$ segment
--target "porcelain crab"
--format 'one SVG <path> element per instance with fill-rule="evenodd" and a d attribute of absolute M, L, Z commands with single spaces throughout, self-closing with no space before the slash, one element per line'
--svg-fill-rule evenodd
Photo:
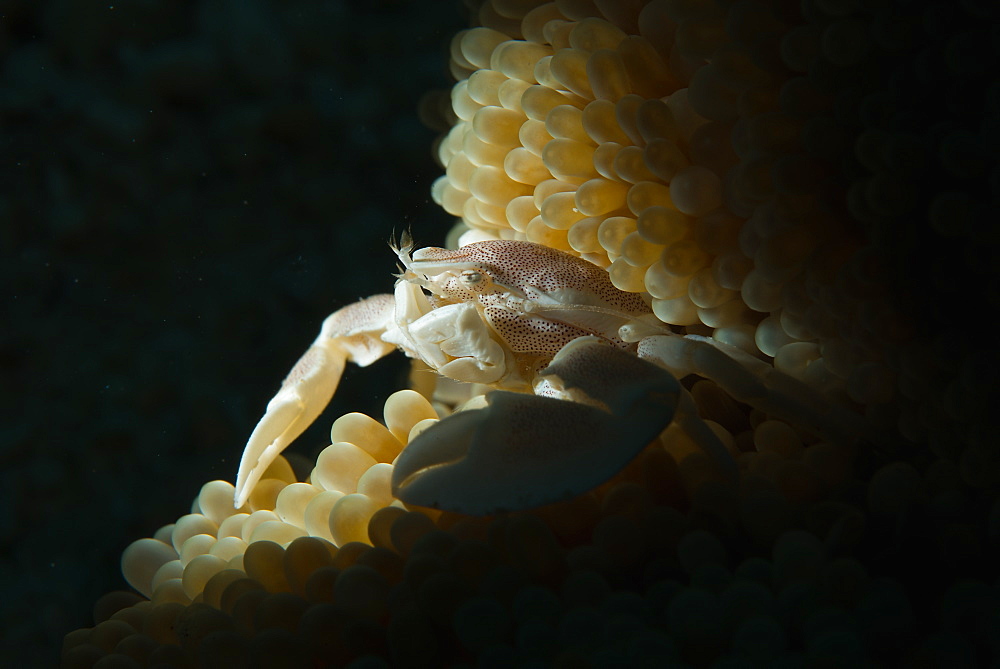
<path fill-rule="evenodd" d="M 737 473 L 734 460 L 714 431 L 700 419 L 691 396 L 677 380 L 692 373 L 711 378 L 735 398 L 777 415 L 792 415 L 820 432 L 837 434 L 850 429 L 852 412 L 837 412 L 815 391 L 748 354 L 705 337 L 675 334 L 654 316 L 642 295 L 617 290 L 604 269 L 567 253 L 526 241 L 493 240 L 469 244 L 456 250 L 425 248 L 416 250 L 406 236 L 394 249 L 402 266 L 393 295 L 375 295 L 338 310 L 324 321 L 320 334 L 291 371 L 251 435 L 238 468 L 235 504 L 241 507 L 269 464 L 316 419 L 331 399 L 347 361 L 365 366 L 398 348 L 451 380 L 492 385 L 486 407 L 453 413 L 411 440 L 394 464 L 393 493 L 404 502 L 479 515 L 534 507 L 583 493 L 616 473 L 673 421 L 730 475 Z"/>

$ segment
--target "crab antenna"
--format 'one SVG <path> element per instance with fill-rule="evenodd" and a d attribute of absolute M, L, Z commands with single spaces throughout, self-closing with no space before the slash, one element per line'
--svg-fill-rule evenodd
<path fill-rule="evenodd" d="M 398 244 L 395 239 L 395 232 L 392 233 L 389 243 L 390 248 L 398 255 L 401 251 L 407 253 L 412 250 L 414 245 L 410 229 L 407 229 L 400 232 Z"/>
<path fill-rule="evenodd" d="M 411 255 L 414 245 L 413 239 L 409 230 L 404 230 L 400 235 L 398 244 L 391 240 L 389 245 L 399 260 L 397 267 L 398 273 L 394 275 L 397 279 L 405 280 L 427 289 L 430 285 L 425 276 L 417 272 L 413 271 L 411 267 L 413 262 Z"/>

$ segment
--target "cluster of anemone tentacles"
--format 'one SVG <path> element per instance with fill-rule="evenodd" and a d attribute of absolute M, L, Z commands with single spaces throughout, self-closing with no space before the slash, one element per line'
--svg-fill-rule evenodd
<path fill-rule="evenodd" d="M 891 277 L 892 255 L 903 249 L 917 215 L 948 237 L 968 233 L 966 252 L 975 244 L 972 195 L 937 178 L 930 193 L 916 192 L 935 145 L 907 126 L 906 101 L 888 99 L 878 74 L 884 63 L 903 58 L 917 37 L 913 21 L 895 16 L 891 5 L 868 9 L 853 2 L 716 2 L 710 1 L 607 3 L 587 2 L 495 3 L 480 15 L 483 25 L 458 34 L 452 42 L 452 70 L 459 80 L 449 100 L 457 120 L 438 150 L 447 172 L 434 185 L 434 199 L 468 227 L 460 242 L 497 238 L 526 239 L 574 253 L 605 267 L 618 289 L 647 293 L 660 320 L 772 358 L 777 368 L 863 406 L 873 421 L 895 428 L 911 441 L 930 439 L 946 450 L 956 429 L 968 433 L 954 414 L 982 403 L 982 387 L 971 378 L 982 352 L 951 362 L 966 378 L 943 376 L 934 346 L 911 337 L 924 314 L 905 313 L 899 284 L 914 279 Z M 957 128 L 941 131 L 942 162 L 963 189 L 977 188 L 990 159 L 962 154 L 975 139 Z M 946 285 L 956 269 L 937 254 L 939 278 Z"/>
<path fill-rule="evenodd" d="M 688 381 L 700 412 L 732 435 L 740 467 L 739 484 L 728 483 L 682 434 L 671 427 L 616 478 L 581 497 L 530 512 L 480 519 L 405 507 L 387 492 L 393 458 L 435 413 L 429 401 L 409 390 L 388 399 L 384 425 L 355 413 L 340 419 L 307 482 L 298 482 L 283 458 L 272 466 L 244 509 L 229 509 L 232 487 L 223 481 L 206 484 L 188 516 L 129 547 L 122 570 L 139 595 L 111 594 L 98 604 L 96 626 L 66 636 L 64 666 L 357 666 L 594 666 L 680 663 L 684 666 L 858 664 L 971 664 L 997 653 L 1000 593 L 987 567 L 1000 557 L 1000 471 L 985 420 L 983 354 L 953 351 L 915 322 L 919 315 L 941 326 L 953 315 L 938 303 L 917 315 L 892 252 L 896 241 L 919 259 L 936 243 L 947 260 L 967 256 L 969 277 L 981 276 L 984 242 L 971 224 L 980 191 L 997 180 L 996 163 L 974 151 L 964 130 L 940 117 L 925 138 L 921 118 L 906 103 L 937 69 L 957 78 L 975 31 L 938 35 L 956 21 L 930 8 L 902 17 L 892 3 L 743 1 L 492 0 L 478 8 L 478 27 L 457 35 L 452 44 L 454 126 L 438 147 L 446 172 L 432 192 L 444 209 L 462 218 L 461 239 L 524 238 L 580 255 L 606 268 L 619 289 L 649 293 L 656 316 L 683 331 L 709 335 L 775 361 L 775 366 L 861 409 L 910 444 L 834 445 L 733 401 L 709 381 Z M 916 285 L 954 285 L 955 266 L 928 262 Z M 950 10 L 967 23 L 991 10 L 966 2 Z M 914 226 L 933 241 L 913 241 Z"/>

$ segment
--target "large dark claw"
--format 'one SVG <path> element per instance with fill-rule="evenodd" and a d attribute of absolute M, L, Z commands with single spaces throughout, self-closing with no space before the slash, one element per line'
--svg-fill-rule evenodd
<path fill-rule="evenodd" d="M 487 394 L 488 408 L 456 413 L 431 427 L 412 440 L 395 462 L 392 485 L 395 496 L 407 503 L 479 515 L 532 508 L 580 495 L 615 475 L 671 423 L 682 388 L 668 372 L 592 337 L 578 339 L 565 346 L 542 373 L 557 392 L 576 401 L 500 391 Z"/>

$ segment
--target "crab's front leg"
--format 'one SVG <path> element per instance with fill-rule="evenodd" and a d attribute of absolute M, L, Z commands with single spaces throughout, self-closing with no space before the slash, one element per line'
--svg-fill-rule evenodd
<path fill-rule="evenodd" d="M 370 297 L 336 311 L 325 319 L 319 335 L 284 380 L 278 392 L 269 402 L 265 412 L 253 431 L 241 457 L 235 490 L 235 507 L 242 507 L 265 470 L 285 448 L 315 421 L 329 403 L 338 385 L 347 361 L 366 366 L 395 350 L 395 345 L 382 340 L 381 336 L 394 321 L 395 300 L 393 296 L 383 294 Z"/>

